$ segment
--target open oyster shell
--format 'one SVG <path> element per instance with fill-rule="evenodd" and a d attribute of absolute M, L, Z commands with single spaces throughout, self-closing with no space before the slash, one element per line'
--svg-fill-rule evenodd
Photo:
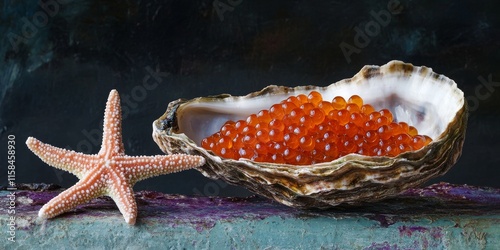
<path fill-rule="evenodd" d="M 302 208 L 324 208 L 344 203 L 351 204 L 377 200 L 395 195 L 405 190 L 419 185 L 434 177 L 442 175 L 448 171 L 460 156 L 465 136 L 467 117 L 467 106 L 463 94 L 454 81 L 442 75 L 437 74 L 427 67 L 418 67 L 398 61 L 392 61 L 382 66 L 365 66 L 353 78 L 343 80 L 325 87 L 309 86 L 294 87 L 269 86 L 260 91 L 243 96 L 222 95 L 185 100 L 181 99 L 170 103 L 165 114 L 153 123 L 153 139 L 165 153 L 185 153 L 205 156 L 207 164 L 197 169 L 206 176 L 214 179 L 219 178 L 229 183 L 242 186 L 256 193 L 290 206 Z M 361 96 L 365 102 L 371 104 L 378 110 L 385 108 L 390 109 L 396 121 L 404 121 L 418 129 L 420 134 L 428 135 L 433 139 L 432 143 L 417 151 L 403 153 L 395 157 L 372 157 L 354 154 L 347 155 L 331 162 L 304 166 L 255 162 L 247 159 L 224 159 L 199 146 L 202 139 L 218 131 L 225 121 L 244 119 L 249 115 L 277 103 L 291 95 L 306 94 L 313 90 L 321 92 L 325 101 L 339 95 L 347 98 L 355 94 Z"/>

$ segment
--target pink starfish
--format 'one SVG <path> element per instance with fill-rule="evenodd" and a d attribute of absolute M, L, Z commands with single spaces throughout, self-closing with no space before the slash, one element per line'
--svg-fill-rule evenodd
<path fill-rule="evenodd" d="M 203 165 L 205 161 L 204 157 L 179 154 L 171 155 L 141 156 L 129 156 L 125 155 L 121 131 L 121 110 L 119 94 L 116 90 L 112 90 L 109 95 L 105 109 L 103 139 L 101 149 L 97 155 L 87 155 L 45 144 L 34 138 L 29 137 L 26 142 L 28 148 L 49 165 L 73 173 L 80 179 L 75 185 L 61 193 L 42 207 L 39 212 L 39 217 L 46 219 L 51 218 L 68 211 L 80 204 L 85 203 L 97 197 L 108 196 L 114 200 L 128 224 L 135 225 L 137 214 L 137 207 L 132 186 L 138 181 L 155 176 L 185 170 Z"/>

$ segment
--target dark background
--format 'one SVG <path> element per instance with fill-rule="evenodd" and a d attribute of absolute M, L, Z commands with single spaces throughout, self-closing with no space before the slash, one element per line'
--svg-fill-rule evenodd
<path fill-rule="evenodd" d="M 106 99 L 111 89 L 120 91 L 124 111 L 123 130 L 126 152 L 130 155 L 153 155 L 162 153 L 151 138 L 151 123 L 164 112 L 169 102 L 179 98 L 189 98 L 224 93 L 243 95 L 273 84 L 293 86 L 310 84 L 323 86 L 352 76 L 367 64 L 382 65 L 393 59 L 426 66 L 455 80 L 469 101 L 471 110 L 463 154 L 458 163 L 444 176 L 433 180 L 464 184 L 499 187 L 500 161 L 500 26 L 499 1 L 391 1 L 356 1 L 352 4 L 345 1 L 226 1 L 44 1 L 45 6 L 15 1 L 0 1 L 0 32 L 2 36 L 0 51 L 0 160 L 2 168 L 0 185 L 7 185 L 7 135 L 16 135 L 16 183 L 46 182 L 68 187 L 77 182 L 77 177 L 46 165 L 28 150 L 24 142 L 29 135 L 49 144 L 88 153 L 97 153 L 100 147 L 101 126 Z M 137 184 L 135 190 L 149 189 L 172 193 L 212 195 L 249 195 L 247 190 L 208 179 L 195 170 L 148 179 Z M 390 21 L 375 24 L 377 13 L 389 13 Z M 372 29 L 367 41 L 356 40 L 367 27 Z M 342 51 L 341 44 L 353 46 L 356 51 L 347 56 Z"/>

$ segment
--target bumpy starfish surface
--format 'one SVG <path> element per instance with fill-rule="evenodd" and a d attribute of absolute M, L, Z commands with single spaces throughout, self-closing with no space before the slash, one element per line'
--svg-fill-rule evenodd
<path fill-rule="evenodd" d="M 101 150 L 95 155 L 87 155 L 45 144 L 34 138 L 30 137 L 26 140 L 27 147 L 46 163 L 54 167 L 73 173 L 80 179 L 75 185 L 56 196 L 41 208 L 38 215 L 43 219 L 51 218 L 68 211 L 80 204 L 85 203 L 96 197 L 108 196 L 113 199 L 128 224 L 135 225 L 137 214 L 137 207 L 132 186 L 139 181 L 151 177 L 202 166 L 205 162 L 204 157 L 179 154 L 171 155 L 141 156 L 129 156 L 125 155 L 121 131 L 121 111 L 120 100 L 117 90 L 112 90 L 109 95 L 106 106 L 104 121 L 104 130 Z"/>

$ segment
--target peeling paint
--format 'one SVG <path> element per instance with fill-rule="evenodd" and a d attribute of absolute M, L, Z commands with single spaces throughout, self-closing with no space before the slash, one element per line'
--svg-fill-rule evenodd
<path fill-rule="evenodd" d="M 31 244 L 36 244 L 41 248 L 49 248 L 55 244 L 63 244 L 69 248 L 85 246 L 92 249 L 99 240 L 111 248 L 220 248 L 272 248 L 381 249 L 433 249 L 437 248 L 456 249 L 493 249 L 500 244 L 500 206 L 496 205 L 500 197 L 500 190 L 442 183 L 425 188 L 411 190 L 394 198 L 358 206 L 340 206 L 325 210 L 312 209 L 302 210 L 291 208 L 257 196 L 234 198 L 173 195 L 150 191 L 142 191 L 135 194 L 139 211 L 137 225 L 132 227 L 125 224 L 113 201 L 108 196 L 95 199 L 69 212 L 47 221 L 38 220 L 37 214 L 42 205 L 61 192 L 61 189 L 39 191 L 21 190 L 16 193 L 16 199 L 26 202 L 18 202 L 16 209 L 17 233 L 19 248 L 26 248 Z M 4 225 L 8 219 L 5 207 L 0 207 L 0 224 Z M 8 192 L 0 190 L 0 204 L 6 201 Z"/>

